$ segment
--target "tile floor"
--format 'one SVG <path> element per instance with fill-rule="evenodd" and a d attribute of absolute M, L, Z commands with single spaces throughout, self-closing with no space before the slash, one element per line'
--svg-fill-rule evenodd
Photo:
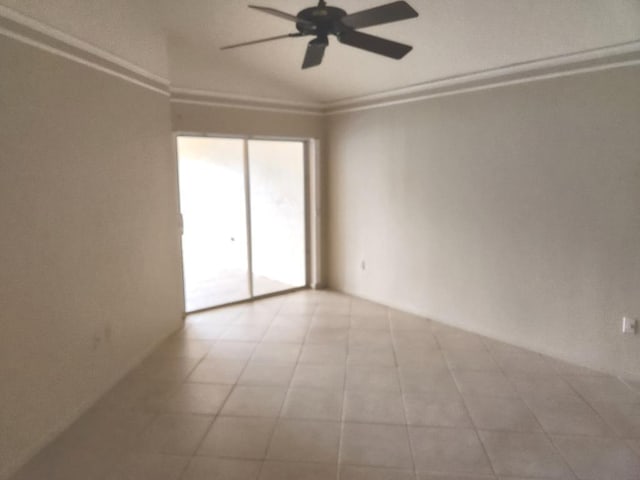
<path fill-rule="evenodd" d="M 170 338 L 77 422 L 14 476 L 14 480 L 397 480 L 522 480 L 527 479 L 640 480 L 640 388 L 607 376 L 375 304 L 330 292 L 307 291 L 190 316 L 184 330 Z"/>

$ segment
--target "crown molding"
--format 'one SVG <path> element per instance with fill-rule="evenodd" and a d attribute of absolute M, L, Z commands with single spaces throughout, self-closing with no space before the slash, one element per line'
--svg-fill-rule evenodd
<path fill-rule="evenodd" d="M 227 93 L 204 90 L 198 90 L 175 87 L 170 87 L 171 102 L 228 108 L 235 108 L 282 113 L 310 115 L 324 115 L 323 103 L 308 102 L 258 97 L 240 94 Z"/>
<path fill-rule="evenodd" d="M 0 5 L 0 34 L 106 73 L 159 93 L 170 96 L 171 102 L 178 103 L 302 115 L 333 115 L 389 106 L 543 80 L 629 66 L 640 65 L 640 39 L 628 42 L 506 65 L 498 67 L 435 79 L 404 87 L 376 93 L 326 102 L 305 102 L 195 89 L 171 87 L 168 79 L 147 71 L 142 68 L 97 47 L 40 22 Z"/>
<path fill-rule="evenodd" d="M 516 63 L 489 69 L 436 79 L 409 86 L 363 96 L 351 97 L 331 102 L 299 102 L 201 90 L 193 90 L 182 88 L 171 88 L 171 102 L 182 103 L 220 107 L 271 111 L 283 113 L 321 115 L 333 115 L 420 101 L 490 89 L 606 70 L 629 66 L 640 65 L 640 40 Z"/>
<path fill-rule="evenodd" d="M 363 96 L 347 98 L 324 104 L 324 114 L 332 115 L 419 101 L 446 96 L 496 88 L 504 86 L 526 83 L 629 66 L 640 65 L 640 40 L 609 46 L 511 64 L 499 67 L 436 79 L 405 87 Z"/>
<path fill-rule="evenodd" d="M 164 95 L 168 95 L 169 80 L 161 76 L 157 75 L 102 49 L 22 14 L 0 5 L 0 34 L 25 44 L 29 45 L 111 75 Z"/>

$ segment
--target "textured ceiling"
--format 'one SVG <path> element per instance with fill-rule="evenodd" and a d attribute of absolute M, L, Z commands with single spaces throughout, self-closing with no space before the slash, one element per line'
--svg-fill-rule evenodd
<path fill-rule="evenodd" d="M 415 19 L 367 28 L 366 32 L 413 45 L 414 49 L 404 59 L 397 61 L 340 44 L 333 36 L 321 66 L 302 71 L 300 67 L 309 37 L 287 39 L 220 52 L 220 46 L 296 31 L 294 25 L 288 21 L 247 8 L 248 4 L 272 7 L 293 14 L 314 3 L 304 0 L 162 0 L 162 15 L 168 35 L 171 84 L 178 87 L 273 98 L 327 102 L 384 91 L 457 75 L 632 41 L 640 39 L 640 0 L 407 0 L 420 15 Z M 327 2 L 351 12 L 387 3 L 383 0 L 336 0 Z"/>

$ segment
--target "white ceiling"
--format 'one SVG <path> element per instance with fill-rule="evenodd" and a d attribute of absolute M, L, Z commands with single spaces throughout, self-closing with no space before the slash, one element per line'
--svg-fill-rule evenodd
<path fill-rule="evenodd" d="M 637 42 L 628 47 L 640 55 L 640 0 L 407 0 L 419 14 L 419 18 L 367 28 L 367 32 L 412 45 L 414 49 L 404 59 L 397 61 L 341 44 L 332 36 L 322 65 L 302 71 L 300 67 L 308 38 L 294 38 L 222 51 L 221 46 L 295 31 L 294 23 L 247 8 L 248 3 L 275 8 L 293 14 L 315 4 L 312 0 L 0 0 L 0 16 L 8 8 L 104 50 L 149 72 L 169 80 L 173 88 L 207 91 L 222 96 L 239 95 L 269 99 L 329 103 L 491 69 L 630 42 Z M 387 3 L 391 0 L 328 0 L 329 4 L 353 12 Z"/>
<path fill-rule="evenodd" d="M 308 0 L 160 0 L 162 20 L 167 30 L 171 84 L 176 87 L 269 98 L 328 102 L 391 90 L 447 77 L 633 41 L 640 40 L 640 0 L 407 0 L 419 14 L 418 18 L 365 29 L 370 33 L 412 45 L 414 49 L 404 59 L 397 61 L 340 44 L 332 37 L 321 66 L 302 71 L 300 67 L 308 38 L 293 38 L 224 51 L 218 50 L 221 46 L 295 31 L 294 24 L 246 7 L 250 4 L 272 7 L 292 14 L 315 4 Z M 387 0 L 335 0 L 327 2 L 351 12 L 387 3 Z"/>

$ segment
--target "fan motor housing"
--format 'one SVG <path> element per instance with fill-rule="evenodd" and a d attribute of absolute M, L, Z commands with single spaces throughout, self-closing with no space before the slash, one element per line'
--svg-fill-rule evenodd
<path fill-rule="evenodd" d="M 347 28 L 342 24 L 341 19 L 346 15 L 346 11 L 339 8 L 327 6 L 306 8 L 298 13 L 297 17 L 307 21 L 313 23 L 313 26 L 301 23 L 296 23 L 296 28 L 300 33 L 305 34 L 317 35 L 323 37 L 332 34 L 337 36 Z"/>

